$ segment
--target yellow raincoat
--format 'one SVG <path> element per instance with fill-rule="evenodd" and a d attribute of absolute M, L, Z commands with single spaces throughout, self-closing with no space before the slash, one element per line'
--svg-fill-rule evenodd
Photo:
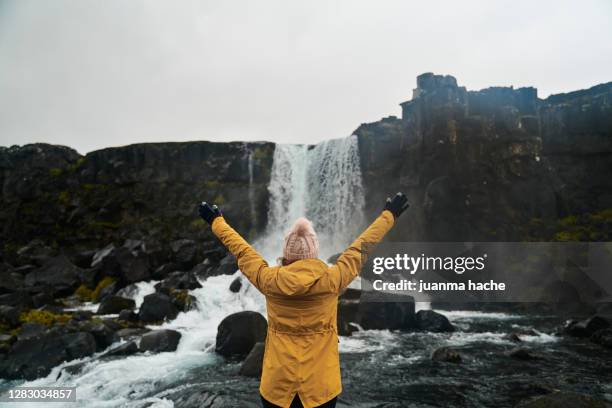
<path fill-rule="evenodd" d="M 269 267 L 266 261 L 232 228 L 228 225 L 223 217 L 217 217 L 212 224 L 213 232 L 237 259 L 239 268 L 249 281 L 265 295 L 268 319 L 268 327 L 260 389 L 261 395 L 270 402 L 282 407 L 289 407 L 297 392 L 305 408 L 315 407 L 323 404 L 342 392 L 338 348 L 337 321 L 337 304 L 339 295 L 360 272 L 362 265 L 362 244 L 377 244 L 395 223 L 391 211 L 385 210 L 348 248 L 331 267 L 319 259 L 303 259 L 284 266 Z"/>

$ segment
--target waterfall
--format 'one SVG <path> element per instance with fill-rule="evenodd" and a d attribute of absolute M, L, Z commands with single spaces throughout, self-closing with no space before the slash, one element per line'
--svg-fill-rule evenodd
<path fill-rule="evenodd" d="M 363 209 L 365 200 L 363 191 L 357 137 L 351 136 L 347 138 L 329 140 L 313 146 L 277 144 L 274 154 L 269 187 L 270 202 L 268 216 L 268 225 L 262 238 L 255 245 L 270 262 L 281 255 L 284 234 L 298 217 L 305 216 L 312 221 L 320 241 L 320 255 L 322 259 L 341 251 L 350 243 L 364 223 Z"/>
<path fill-rule="evenodd" d="M 229 314 L 244 310 L 252 310 L 265 314 L 265 299 L 245 278 L 238 294 L 228 290 L 230 283 L 242 274 L 238 271 L 232 275 L 222 275 L 200 280 L 202 287 L 189 292 L 196 299 L 197 309 L 180 313 L 177 318 L 153 329 L 167 328 L 179 331 L 182 335 L 177 351 L 154 354 L 141 353 L 123 358 L 111 359 L 99 359 L 99 354 L 59 365 L 46 377 L 19 383 L 25 386 L 77 386 L 77 403 L 58 404 L 53 406 L 80 407 L 172 407 L 173 403 L 166 398 L 166 393 L 202 381 L 200 369 L 207 366 L 214 371 L 219 360 L 213 352 L 217 327 L 221 320 Z M 313 146 L 297 145 L 277 145 L 274 154 L 269 187 L 270 199 L 268 222 L 265 233 L 253 244 L 270 262 L 280 256 L 284 234 L 297 217 L 305 216 L 312 220 L 321 242 L 320 258 L 324 260 L 329 256 L 344 249 L 363 225 L 364 198 L 356 136 L 328 141 Z M 154 281 L 138 283 L 121 294 L 133 299 L 140 305 L 145 295 L 154 291 Z M 249 181 L 251 186 L 253 181 L 253 152 L 249 151 L 248 160 Z M 63 368 L 75 364 L 81 364 L 80 371 L 70 371 Z M 9 404 L 16 407 L 32 406 L 26 403 Z M 249 199 L 253 194 L 250 187 Z"/>

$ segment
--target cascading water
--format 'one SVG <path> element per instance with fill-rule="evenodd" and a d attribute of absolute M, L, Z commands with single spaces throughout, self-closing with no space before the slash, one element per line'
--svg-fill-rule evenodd
<path fill-rule="evenodd" d="M 363 225 L 364 192 L 362 185 L 357 136 L 353 136 L 346 138 L 329 140 L 313 146 L 299 145 L 276 145 L 269 188 L 270 198 L 267 231 L 256 245 L 267 259 L 271 260 L 281 255 L 282 241 L 284 235 L 298 217 L 305 216 L 312 221 L 320 241 L 321 255 L 323 259 L 341 251 L 349 244 Z"/>
<path fill-rule="evenodd" d="M 100 354 L 60 365 L 46 377 L 24 383 L 13 383 L 13 385 L 34 386 L 76 386 L 78 402 L 65 405 L 72 407 L 173 407 L 173 402 L 166 398 L 168 393 L 190 385 L 201 383 L 201 370 L 207 366 L 215 364 L 220 360 L 213 351 L 217 327 L 221 320 L 229 314 L 244 310 L 253 310 L 265 314 L 265 304 L 263 296 L 245 280 L 238 294 L 228 291 L 229 284 L 241 274 L 238 270 L 234 275 L 213 277 L 201 282 L 202 287 L 189 292 L 197 299 L 198 308 L 178 315 L 176 319 L 161 326 L 179 331 L 182 336 L 177 351 L 154 354 L 140 354 L 118 359 L 98 359 Z M 255 242 L 255 246 L 270 263 L 280 255 L 284 234 L 298 216 L 306 216 L 313 221 L 321 242 L 321 259 L 341 250 L 354 238 L 353 233 L 362 225 L 364 201 L 356 136 L 328 141 L 315 146 L 295 145 L 276 145 L 269 188 L 270 202 L 267 227 L 263 236 Z M 153 291 L 154 282 L 143 282 L 123 291 L 122 295 L 133 299 L 140 305 L 144 296 Z M 249 181 L 253 180 L 253 152 L 248 152 Z M 84 363 L 78 373 L 63 368 L 80 363 Z M 18 403 L 18 407 L 33 406 L 27 403 Z M 151 326 L 155 330 L 161 327 Z"/>

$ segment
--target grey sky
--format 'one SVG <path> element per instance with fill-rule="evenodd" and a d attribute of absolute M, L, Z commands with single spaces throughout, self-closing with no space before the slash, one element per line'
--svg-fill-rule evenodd
<path fill-rule="evenodd" d="M 62 1 L 0 0 L 0 146 L 41 141 L 72 146 L 82 153 L 100 148 L 139 142 L 195 140 L 268 140 L 303 144 L 348 135 L 361 123 L 400 113 L 398 103 L 410 98 L 416 75 L 428 71 L 453 75 L 470 90 L 496 85 L 537 86 L 540 96 L 583 88 L 612 80 L 612 2 L 608 1 L 359 1 L 355 0 L 201 1 Z"/>

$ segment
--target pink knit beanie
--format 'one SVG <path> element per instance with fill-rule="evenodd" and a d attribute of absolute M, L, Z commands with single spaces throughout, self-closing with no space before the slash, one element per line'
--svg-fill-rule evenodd
<path fill-rule="evenodd" d="M 290 262 L 302 259 L 318 258 L 319 246 L 319 242 L 311 222 L 305 218 L 301 217 L 295 223 L 284 239 L 283 257 L 285 261 Z"/>

